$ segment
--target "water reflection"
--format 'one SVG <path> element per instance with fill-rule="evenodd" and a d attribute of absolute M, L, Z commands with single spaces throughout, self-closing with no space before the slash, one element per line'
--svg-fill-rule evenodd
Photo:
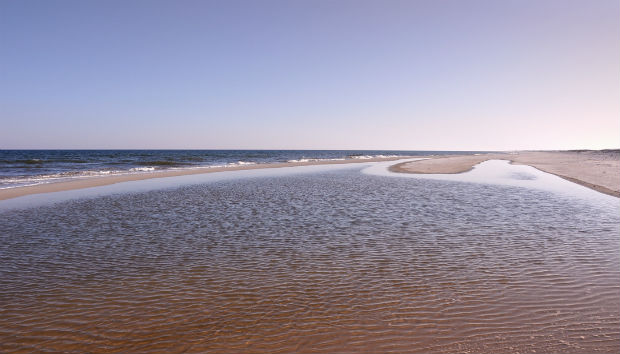
<path fill-rule="evenodd" d="M 15 352 L 413 352 L 617 352 L 620 348 L 620 229 L 618 204 L 600 203 L 550 191 L 510 186 L 369 175 L 352 170 L 222 180 L 161 190 L 96 197 L 0 213 L 0 352 Z"/>
<path fill-rule="evenodd" d="M 525 165 L 514 165 L 506 160 L 489 160 L 476 165 L 471 171 L 457 174 L 412 174 L 391 172 L 386 168 L 393 164 L 387 163 L 375 163 L 362 171 L 368 174 L 396 177 L 462 182 L 511 186 L 542 190 L 579 198 L 592 200 L 596 203 L 605 202 L 614 204 L 618 202 L 618 198 L 601 193 L 551 174 L 539 170 L 533 167 Z"/>

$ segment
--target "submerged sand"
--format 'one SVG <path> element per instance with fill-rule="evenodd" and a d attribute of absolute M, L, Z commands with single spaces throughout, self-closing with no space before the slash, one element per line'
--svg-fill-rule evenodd
<path fill-rule="evenodd" d="M 220 167 L 209 167 L 188 169 L 172 170 L 164 170 L 152 172 L 136 173 L 110 176 L 94 177 L 90 177 L 79 179 L 28 186 L 5 189 L 0 190 L 0 200 L 9 199 L 32 194 L 47 193 L 103 186 L 117 183 L 155 178 L 171 177 L 229 171 L 248 170 L 268 168 L 276 168 L 315 165 L 360 163 L 387 161 L 391 161 L 409 158 L 414 156 L 400 156 L 396 157 L 390 157 L 363 159 L 333 160 L 298 162 L 276 163 Z"/>
<path fill-rule="evenodd" d="M 512 195 L 479 183 L 418 183 L 408 178 L 379 177 L 347 170 L 328 174 L 294 174 L 264 178 L 231 179 L 205 185 L 186 185 L 182 188 L 78 200 L 45 207 L 2 211 L 0 225 L 1 282 L 0 291 L 0 353 L 423 353 L 620 353 L 620 249 L 618 245 L 620 204 L 580 199 L 568 204 L 564 194 L 541 196 L 540 190 L 524 188 Z"/>
<path fill-rule="evenodd" d="M 609 195 L 620 197 L 620 150 L 603 150 L 599 151 L 530 151 L 507 153 L 497 153 L 456 156 L 431 156 L 429 159 L 402 163 L 393 166 L 389 169 L 394 172 L 428 174 L 461 173 L 471 170 L 473 166 L 482 162 L 493 159 L 508 160 L 513 163 L 532 166 L 544 172 L 551 173 L 568 180 Z"/>

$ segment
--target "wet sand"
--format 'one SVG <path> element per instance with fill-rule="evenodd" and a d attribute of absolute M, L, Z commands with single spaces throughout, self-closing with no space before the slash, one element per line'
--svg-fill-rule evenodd
<path fill-rule="evenodd" d="M 620 197 L 620 150 L 604 150 L 602 151 L 529 151 L 510 153 L 496 153 L 459 156 L 431 156 L 429 159 L 402 163 L 393 166 L 389 169 L 394 172 L 428 174 L 462 173 L 471 170 L 473 166 L 482 162 L 493 159 L 508 160 L 513 163 L 532 166 L 542 171 L 553 174 L 573 182 L 612 196 Z"/>
<path fill-rule="evenodd" d="M 315 165 L 340 164 L 359 163 L 386 161 L 391 161 L 409 158 L 413 156 L 399 156 L 397 157 L 391 157 L 364 159 L 297 162 L 262 164 L 222 167 L 209 167 L 188 169 L 168 170 L 99 177 L 94 177 L 42 184 L 31 186 L 26 186 L 0 190 L 0 200 L 4 200 L 32 194 L 47 193 L 79 189 L 103 186 L 117 183 L 142 180 L 154 178 L 173 177 L 186 175 L 201 174 L 227 171 L 250 170 L 254 169 L 275 168 Z"/>

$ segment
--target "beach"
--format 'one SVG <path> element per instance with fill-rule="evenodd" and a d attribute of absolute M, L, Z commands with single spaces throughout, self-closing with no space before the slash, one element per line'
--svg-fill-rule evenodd
<path fill-rule="evenodd" d="M 272 163 L 250 164 L 246 164 L 216 167 L 211 167 L 185 168 L 170 170 L 160 170 L 138 173 L 128 173 L 119 175 L 76 178 L 66 181 L 46 183 L 28 186 L 0 189 L 0 200 L 4 200 L 32 194 L 48 193 L 104 186 L 118 183 L 143 180 L 155 178 L 159 178 L 232 171 L 275 168 L 318 165 L 327 165 L 365 163 L 370 162 L 391 161 L 406 158 L 408 156 L 393 156 L 391 157 L 370 157 L 362 159 L 356 159 L 318 160 Z"/>
<path fill-rule="evenodd" d="M 542 171 L 547 172 L 603 193 L 620 197 L 620 151 L 616 150 L 600 151 L 529 151 L 505 153 L 495 153 L 458 156 L 429 156 L 429 159 L 400 163 L 389 168 L 394 172 L 421 174 L 446 174 L 463 173 L 469 171 L 476 165 L 485 161 L 494 159 L 511 161 L 512 163 L 532 166 Z"/>
<path fill-rule="evenodd" d="M 327 353 L 498 354 L 620 354 L 620 66 L 620 1 L 401 1 L 4 1 L 0 2 L 2 43 L 0 107 L 0 354 L 44 353 L 91 354 L 142 353 L 229 354 Z"/>
<path fill-rule="evenodd" d="M 609 195 L 620 197 L 620 152 L 616 151 L 530 151 L 503 153 L 484 153 L 452 155 L 429 155 L 373 157 L 362 159 L 340 159 L 233 165 L 229 166 L 188 168 L 149 171 L 149 172 L 78 178 L 64 181 L 38 184 L 37 185 L 0 189 L 0 200 L 9 199 L 32 194 L 47 193 L 95 187 L 131 181 L 218 172 L 317 165 L 350 164 L 389 161 L 411 158 L 416 161 L 404 162 L 389 167 L 394 172 L 420 174 L 450 174 L 467 172 L 479 163 L 489 160 L 507 160 L 513 163 L 532 166 L 542 171 L 554 174 L 570 181 Z"/>

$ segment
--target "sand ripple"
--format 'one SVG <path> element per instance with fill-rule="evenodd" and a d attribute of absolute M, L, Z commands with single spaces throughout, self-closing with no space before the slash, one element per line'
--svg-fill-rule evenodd
<path fill-rule="evenodd" d="M 229 181 L 164 191 L 104 197 L 0 214 L 0 352 L 85 352 L 102 353 L 125 352 L 483 352 L 616 352 L 620 351 L 620 226 L 617 206 L 601 205 L 527 189 L 436 181 L 378 177 L 351 172 Z"/>

